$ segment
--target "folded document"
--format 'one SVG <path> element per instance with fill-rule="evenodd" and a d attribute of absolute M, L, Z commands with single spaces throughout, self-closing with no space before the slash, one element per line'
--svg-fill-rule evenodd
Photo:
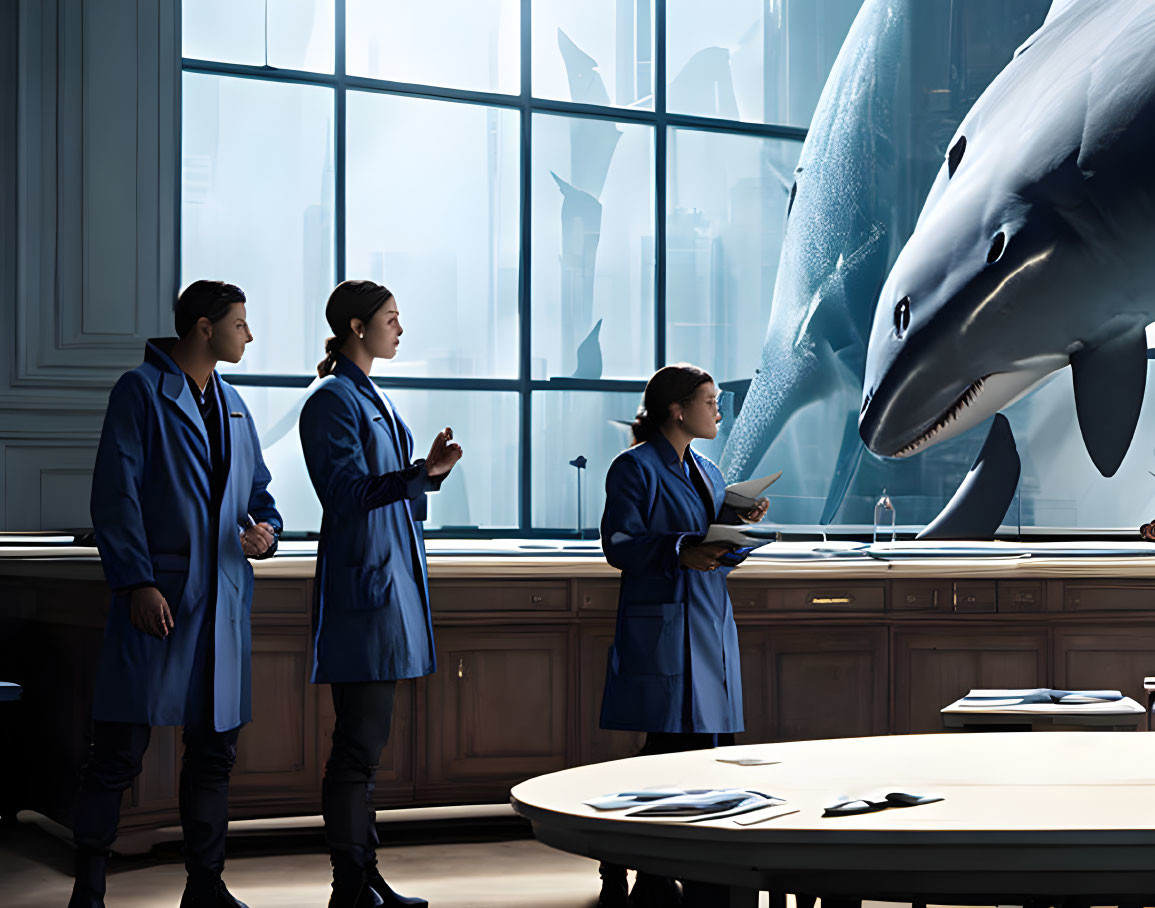
<path fill-rule="evenodd" d="M 758 500 L 766 490 L 781 476 L 783 472 L 779 471 L 773 475 L 739 482 L 728 485 L 725 490 L 724 504 L 728 505 L 741 512 L 749 511 L 757 506 Z"/>

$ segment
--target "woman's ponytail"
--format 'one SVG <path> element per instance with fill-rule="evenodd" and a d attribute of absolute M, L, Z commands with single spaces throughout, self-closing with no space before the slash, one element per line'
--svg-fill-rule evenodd
<path fill-rule="evenodd" d="M 340 346 L 336 336 L 329 336 L 325 342 L 325 357 L 317 366 L 318 377 L 323 378 L 333 373 L 336 366 L 336 357 Z"/>

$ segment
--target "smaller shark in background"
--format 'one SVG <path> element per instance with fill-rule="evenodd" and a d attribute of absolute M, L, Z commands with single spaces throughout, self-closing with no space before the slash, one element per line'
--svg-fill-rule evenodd
<path fill-rule="evenodd" d="M 1027 393 L 1049 374 L 1071 364 L 1077 421 L 1088 453 L 1102 476 L 1114 476 L 1129 448 L 1141 408 L 1147 368 L 1145 328 L 1155 317 L 1155 4 L 1147 0 L 1060 1 L 973 106 L 955 134 L 915 229 L 883 286 L 871 329 L 859 419 L 860 436 L 871 452 L 904 458 L 968 430 Z"/>

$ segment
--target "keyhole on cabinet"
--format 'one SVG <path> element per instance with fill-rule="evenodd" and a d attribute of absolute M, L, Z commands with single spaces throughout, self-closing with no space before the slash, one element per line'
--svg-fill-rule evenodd
<path fill-rule="evenodd" d="M 459 679 L 464 679 L 464 672 L 463 659 L 459 659 L 457 671 L 457 675 Z"/>

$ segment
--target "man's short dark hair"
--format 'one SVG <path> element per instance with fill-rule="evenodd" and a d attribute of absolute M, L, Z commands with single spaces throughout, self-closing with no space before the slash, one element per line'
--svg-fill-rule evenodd
<path fill-rule="evenodd" d="M 246 297 L 243 291 L 235 285 L 216 280 L 197 280 L 189 285 L 179 296 L 174 307 L 175 328 L 179 337 L 183 338 L 190 332 L 200 318 L 208 318 L 213 324 L 226 316 L 232 303 L 246 303 Z"/>

